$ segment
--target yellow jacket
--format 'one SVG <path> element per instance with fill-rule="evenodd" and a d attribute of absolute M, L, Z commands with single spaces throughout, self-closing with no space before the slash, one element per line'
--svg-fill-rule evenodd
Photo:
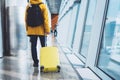
<path fill-rule="evenodd" d="M 27 35 L 45 35 L 45 33 L 50 33 L 50 27 L 48 15 L 48 11 L 46 5 L 44 4 L 40 4 L 39 6 L 41 9 L 43 14 L 44 20 L 44 24 L 40 26 L 33 27 L 27 26 L 27 23 L 26 26 Z M 37 4 L 43 1 L 41 0 L 30 0 L 30 4 Z M 26 8 L 25 17 L 25 22 L 26 24 L 26 20 L 27 10 L 29 6 L 29 3 Z"/>

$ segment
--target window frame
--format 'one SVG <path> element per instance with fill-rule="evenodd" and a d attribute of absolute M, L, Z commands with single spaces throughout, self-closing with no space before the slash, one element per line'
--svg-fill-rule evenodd
<path fill-rule="evenodd" d="M 93 52 L 93 50 L 90 50 L 93 48 L 89 48 L 88 58 L 87 59 L 86 63 L 86 67 L 90 68 L 92 71 L 96 73 L 96 75 L 105 80 L 113 80 L 113 78 L 97 67 L 98 59 L 99 61 L 99 56 L 101 48 L 100 49 L 101 45 L 101 44 L 104 33 L 103 33 L 105 26 L 107 14 L 109 4 L 109 0 L 102 0 L 100 1 L 98 0 L 97 5 L 96 13 L 97 12 L 98 12 L 97 8 L 98 10 L 100 6 L 100 4 L 103 4 L 102 10 L 103 12 L 102 16 L 100 16 L 102 21 L 101 20 L 101 24 L 100 22 L 98 23 L 102 25 L 98 25 L 100 26 L 100 30 L 98 32 L 99 35 L 96 36 L 98 37 L 97 40 L 95 42 L 98 43 L 94 46 L 96 46 L 96 48 Z M 94 25 L 94 30 L 92 31 L 94 34 L 95 31 L 95 25 L 96 27 L 95 23 L 98 21 L 94 20 L 94 24 L 93 27 Z M 90 43 L 90 47 L 92 47 L 93 41 L 94 43 L 93 39 L 91 39 Z M 89 57 L 92 53 L 93 56 L 92 51 L 95 55 L 94 54 L 94 58 L 92 55 L 93 59 L 89 59 L 91 58 Z M 96 38 L 95 37 L 93 34 L 92 37 L 92 38 Z M 96 16 L 97 16 L 97 14 L 95 14 Z M 96 17 L 94 17 L 96 18 L 98 17 Z M 91 62 L 92 61 L 94 62 Z"/>

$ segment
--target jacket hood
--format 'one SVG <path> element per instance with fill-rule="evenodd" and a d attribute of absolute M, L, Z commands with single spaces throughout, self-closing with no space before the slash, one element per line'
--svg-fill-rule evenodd
<path fill-rule="evenodd" d="M 43 1 L 41 0 L 30 0 L 30 3 L 33 4 L 37 4 Z"/>

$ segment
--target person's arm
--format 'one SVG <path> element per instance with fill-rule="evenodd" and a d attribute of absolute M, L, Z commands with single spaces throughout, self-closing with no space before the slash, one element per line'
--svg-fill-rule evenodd
<path fill-rule="evenodd" d="M 44 23 L 45 33 L 48 34 L 50 33 L 50 24 L 49 19 L 48 10 L 45 4 L 44 5 L 44 11 L 43 11 Z"/>

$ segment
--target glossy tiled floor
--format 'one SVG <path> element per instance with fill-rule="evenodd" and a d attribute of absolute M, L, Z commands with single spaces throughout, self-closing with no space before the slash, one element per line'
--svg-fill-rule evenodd
<path fill-rule="evenodd" d="M 16 53 L 17 54 L 12 56 L 0 58 L 0 80 L 81 80 L 80 78 L 71 65 L 64 54 L 63 53 L 61 49 L 59 49 L 60 59 L 61 70 L 60 73 L 54 72 L 44 73 L 40 73 L 40 71 L 39 67 L 37 68 L 35 68 L 32 66 L 33 62 L 32 62 L 30 49 L 26 49 L 28 50 L 20 50 Z M 48 44 L 50 47 L 51 43 L 50 41 L 52 41 L 52 45 L 55 46 L 54 39 L 52 38 L 53 39 L 49 40 Z"/>

